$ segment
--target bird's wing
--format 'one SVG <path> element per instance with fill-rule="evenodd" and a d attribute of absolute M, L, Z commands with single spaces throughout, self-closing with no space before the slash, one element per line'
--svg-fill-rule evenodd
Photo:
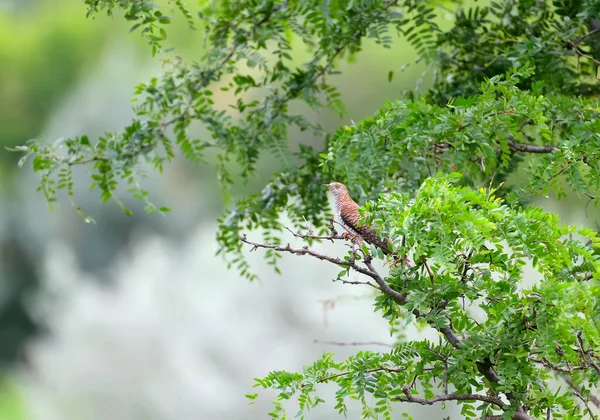
<path fill-rule="evenodd" d="M 390 254 L 392 253 L 388 247 L 388 243 L 391 242 L 389 239 L 383 240 L 380 238 L 375 230 L 368 226 L 363 225 L 356 228 L 357 231 L 363 238 L 367 243 L 374 245 L 381 249 L 385 254 Z"/>
<path fill-rule="evenodd" d="M 388 247 L 389 239 L 384 241 L 377 235 L 376 231 L 369 226 L 364 225 L 358 226 L 361 217 L 358 210 L 359 206 L 354 202 L 348 203 L 341 207 L 340 212 L 341 218 L 345 224 L 360 235 L 367 243 L 372 244 L 380 248 L 385 254 L 392 254 Z"/>

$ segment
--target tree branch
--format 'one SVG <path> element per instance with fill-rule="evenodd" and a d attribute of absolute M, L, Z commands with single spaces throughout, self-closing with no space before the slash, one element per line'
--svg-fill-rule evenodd
<path fill-rule="evenodd" d="M 580 351 L 583 357 L 587 357 L 590 365 L 595 369 L 598 374 L 600 374 L 600 366 L 597 364 L 592 356 L 593 355 L 593 351 L 589 349 L 585 351 L 584 343 L 581 330 L 576 333 L 576 336 Z"/>
<path fill-rule="evenodd" d="M 285 252 L 297 255 L 306 255 L 344 267 L 348 267 L 371 278 L 378 284 L 381 291 L 391 297 L 401 305 L 406 303 L 407 295 L 398 292 L 390 288 L 386 281 L 382 278 L 373 266 L 371 256 L 363 252 L 363 263 L 365 267 L 358 265 L 354 257 L 347 260 L 334 257 L 314 251 L 307 246 L 300 248 L 294 248 L 289 245 L 273 245 L 265 243 L 258 243 L 248 240 L 244 233 L 240 237 L 241 241 L 253 247 L 251 252 L 259 248 L 270 249 L 281 252 Z M 500 379 L 493 369 L 493 364 L 488 360 L 475 363 L 480 373 L 491 383 L 499 383 Z M 444 327 L 438 329 L 452 346 L 457 349 L 464 349 L 461 341 L 456 335 L 451 327 Z M 325 237 L 312 235 L 296 234 L 292 233 L 296 236 L 300 235 L 305 239 L 314 239 L 327 240 L 342 239 L 338 235 Z M 531 420 L 533 419 L 521 410 L 518 418 L 522 420 Z M 424 316 L 417 308 L 412 311 L 416 318 Z M 507 398 L 512 401 L 515 397 L 510 393 L 507 393 Z M 430 402 L 443 401 L 443 399 Z M 340 374 L 333 377 L 343 376 Z M 419 402 L 417 400 L 408 402 Z M 515 420 L 518 416 L 515 414 Z M 427 402 L 424 404 L 431 404 Z"/>
<path fill-rule="evenodd" d="M 597 418 L 598 417 L 594 415 L 589 406 L 587 401 L 578 390 L 574 389 L 573 392 L 582 402 L 585 406 L 587 410 L 588 413 L 593 420 L 596 420 Z"/>
<path fill-rule="evenodd" d="M 372 278 L 378 284 L 381 291 L 394 299 L 401 304 L 406 304 L 406 295 L 400 293 L 392 289 L 379 274 L 372 265 L 368 256 L 364 256 L 364 263 L 367 268 L 358 265 L 353 259 L 345 260 L 339 258 L 331 257 L 325 254 L 322 254 L 310 249 L 306 246 L 301 248 L 294 248 L 287 244 L 286 246 L 252 242 L 248 240 L 245 234 L 239 238 L 243 242 L 253 246 L 252 251 L 259 248 L 272 249 L 281 252 L 286 252 L 298 255 L 308 255 L 321 260 L 328 261 L 338 266 L 349 267 L 358 272 Z M 336 237 L 329 237 L 326 239 L 340 239 Z"/>
<path fill-rule="evenodd" d="M 366 285 L 371 287 L 377 290 L 381 291 L 381 289 L 372 283 L 371 282 L 367 282 L 350 280 L 346 280 L 339 278 L 338 278 L 331 280 L 334 282 L 341 282 L 342 284 L 359 285 Z"/>
<path fill-rule="evenodd" d="M 600 68 L 600 61 L 593 57 L 588 54 L 572 41 L 568 43 L 576 53 L 582 57 L 587 59 L 595 63 L 596 67 L 596 77 L 598 80 L 598 71 Z"/>
<path fill-rule="evenodd" d="M 581 395 L 582 389 L 577 385 L 569 378 L 565 377 L 563 377 L 563 378 L 567 384 L 571 387 L 576 395 L 578 394 Z M 600 408 L 600 398 L 590 393 L 589 398 L 589 399 L 596 407 Z"/>
<path fill-rule="evenodd" d="M 508 139 L 508 144 L 512 151 L 516 151 L 541 154 L 550 153 L 561 150 L 559 148 L 552 146 L 543 146 L 524 144 L 516 143 L 513 139 Z"/>
<path fill-rule="evenodd" d="M 401 372 L 405 370 L 405 368 L 404 367 L 394 368 L 384 367 L 382 366 L 380 367 L 364 371 L 364 373 L 372 373 L 381 371 L 390 372 Z M 336 374 L 317 380 L 318 383 L 324 383 L 336 378 L 349 375 L 355 373 L 352 371 L 348 371 L 350 372 L 343 372 Z"/>
<path fill-rule="evenodd" d="M 451 327 L 444 327 L 439 330 L 442 333 L 454 348 L 460 349 L 462 348 L 461 344 L 461 340 L 457 337 Z"/>
<path fill-rule="evenodd" d="M 565 373 L 573 373 L 573 371 L 581 370 L 585 370 L 589 368 L 591 364 L 584 365 L 565 368 L 554 364 L 545 358 L 539 359 L 530 358 L 529 360 L 533 361 L 534 363 L 538 363 L 555 371 Z"/>
<path fill-rule="evenodd" d="M 429 399 L 422 398 L 411 394 L 411 388 L 403 385 L 402 390 L 405 396 L 403 397 L 399 396 L 396 400 L 403 402 L 417 403 L 423 405 L 432 405 L 438 402 L 449 401 L 480 401 L 492 404 L 504 410 L 506 406 L 499 398 L 485 395 L 473 394 L 456 394 L 438 395 Z"/>
<path fill-rule="evenodd" d="M 363 346 L 374 345 L 387 347 L 391 348 L 395 348 L 395 346 L 391 344 L 380 342 L 375 341 L 365 342 L 340 342 L 323 340 L 319 340 L 315 339 L 313 342 L 315 343 L 339 346 Z"/>
<path fill-rule="evenodd" d="M 571 45 L 577 45 L 588 37 L 600 32 L 600 28 L 596 28 L 579 37 L 573 41 L 572 40 Z"/>

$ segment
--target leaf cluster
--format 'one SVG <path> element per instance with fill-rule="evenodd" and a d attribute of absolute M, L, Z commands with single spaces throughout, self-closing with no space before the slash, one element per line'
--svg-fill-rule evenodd
<path fill-rule="evenodd" d="M 401 342 L 389 353 L 360 352 L 343 362 L 336 362 L 329 353 L 300 373 L 274 372 L 256 381 L 259 387 L 277 389 L 278 395 L 271 416 L 285 419 L 285 401 L 297 395 L 301 416 L 323 401 L 317 389 L 322 383 L 336 382 L 336 409 L 343 414 L 350 399 L 362 403 L 362 418 L 391 418 L 392 405 L 399 402 L 429 404 L 438 401 L 458 401 L 466 418 L 503 413 L 511 417 L 524 406 L 534 418 L 549 413 L 555 418 L 582 415 L 569 388 L 556 390 L 553 385 L 556 378 L 567 377 L 572 384 L 587 390 L 597 386 L 598 377 L 596 349 L 599 341 L 598 286 L 587 274 L 600 272 L 600 257 L 596 252 L 600 242 L 597 232 L 561 224 L 556 216 L 539 208 L 511 206 L 495 195 L 495 189 L 475 189 L 458 185 L 461 175 L 437 175 L 426 180 L 414 195 L 393 193 L 366 204 L 367 221 L 392 240 L 394 252 L 410 256 L 412 267 L 394 266 L 385 280 L 390 287 L 405 297 L 401 303 L 382 293 L 375 299 L 375 308 L 392 323 L 415 321 L 435 329 L 448 338 L 449 332 L 456 338 L 452 340 Z M 526 268 L 535 270 L 540 280 L 531 286 L 523 283 Z M 493 375 L 485 374 L 488 366 L 493 366 Z M 509 395 L 509 403 L 502 399 L 502 395 Z"/>
<path fill-rule="evenodd" d="M 281 163 L 281 169 L 259 194 L 239 199 L 219 221 L 220 253 L 246 277 L 254 278 L 243 255 L 243 232 L 262 229 L 268 262 L 278 269 L 278 251 L 317 256 L 304 247 L 300 250 L 279 246 L 283 213 L 291 219 L 292 226 L 325 235 L 330 214 L 323 182 L 343 181 L 363 208 L 364 220 L 393 242 L 390 274 L 382 277 L 371 265 L 373 257 L 385 258 L 378 248 L 353 250 L 343 259 L 316 256 L 343 267 L 340 277 L 354 270 L 377 281 L 375 305 L 395 332 L 400 322 L 416 322 L 440 332 L 440 342 L 414 341 L 400 344 L 389 354 L 361 352 L 342 363 L 327 355 L 300 373 L 275 372 L 257 381 L 258 386 L 279 391 L 272 417 L 285 418 L 285 401 L 296 395 L 300 408 L 299 416 L 324 401 L 317 393 L 320 383 L 337 383 L 336 407 L 343 415 L 348 398 L 361 401 L 363 417 L 390 418 L 392 402 L 428 404 L 458 401 L 466 417 L 502 415 L 506 418 L 579 417 L 586 410 L 598 377 L 598 240 L 595 232 L 561 225 L 555 216 L 525 205 L 529 197 L 551 191 L 563 198 L 567 187 L 597 203 L 600 196 L 600 131 L 597 95 L 600 54 L 600 1 L 496 0 L 485 6 L 462 7 L 459 1 L 442 3 L 425 0 L 316 1 L 229 0 L 205 3 L 197 19 L 181 1 L 168 2 L 192 25 L 204 28 L 208 48 L 202 64 L 167 58 L 163 74 L 135 87 L 135 117 L 124 130 L 92 140 L 85 136 L 50 143 L 36 142 L 17 148 L 41 176 L 40 190 L 52 204 L 61 188 L 74 195 L 72 167 L 87 166 L 103 201 L 113 199 L 130 213 L 115 195 L 121 182 L 128 183 L 133 196 L 146 202 L 146 212 L 159 211 L 140 184 L 140 167 L 147 164 L 159 171 L 179 153 L 196 164 L 204 161 L 210 148 L 216 151 L 217 171 L 227 201 L 229 186 L 253 176 L 260 155 L 268 153 Z M 394 41 L 394 31 L 417 50 L 434 71 L 434 85 L 420 98 L 413 91 L 406 100 L 392 100 L 373 116 L 327 136 L 323 129 L 291 111 L 297 101 L 314 110 L 329 109 L 344 115 L 342 98 L 332 83 L 338 61 L 358 56 L 367 38 L 388 49 Z M 121 0 L 86 0 L 89 14 L 119 10 L 148 41 L 154 54 L 162 52 L 170 17 L 154 2 Z M 309 131 L 325 140 L 323 148 L 303 146 L 291 153 L 287 139 L 289 128 Z M 294 47 L 308 49 L 312 56 L 301 64 L 293 56 Z M 440 11 L 454 15 L 451 27 L 444 30 L 437 16 Z M 192 134 L 191 125 L 199 122 L 207 131 L 200 139 Z M 564 379 L 567 386 L 557 390 L 551 386 L 552 379 Z M 413 260 L 410 268 L 397 263 L 399 255 Z M 510 176 L 518 169 L 525 170 L 519 179 Z M 537 284 L 526 267 L 537 273 Z M 316 235 L 303 235 L 310 243 Z"/>

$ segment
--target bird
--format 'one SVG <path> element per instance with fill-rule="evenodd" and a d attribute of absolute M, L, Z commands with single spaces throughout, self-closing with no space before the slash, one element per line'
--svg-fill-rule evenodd
<path fill-rule="evenodd" d="M 393 253 L 388 244 L 391 245 L 391 240 L 388 238 L 382 240 L 374 229 L 364 224 L 359 226 L 359 222 L 361 218 L 359 211 L 359 206 L 351 197 L 348 192 L 347 188 L 344 184 L 337 182 L 333 182 L 325 185 L 333 195 L 336 215 L 340 223 L 349 231 L 341 235 L 346 239 L 350 239 L 357 242 L 360 247 L 361 238 L 368 243 L 377 247 L 386 255 L 392 255 Z"/>

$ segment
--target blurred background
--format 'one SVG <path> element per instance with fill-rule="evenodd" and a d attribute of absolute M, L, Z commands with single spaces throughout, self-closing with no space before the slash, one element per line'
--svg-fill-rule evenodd
<path fill-rule="evenodd" d="M 302 258 L 284 258 L 280 277 L 264 264 L 261 252 L 248 255 L 261 280 L 250 284 L 215 256 L 216 218 L 225 210 L 212 166 L 193 166 L 178 157 L 161 177 L 150 173 L 146 183 L 156 204 L 173 208 L 166 216 L 144 214 L 138 204 L 122 197 L 137 212 L 129 218 L 113 203 L 101 205 L 98 195 L 87 192 L 89 184 L 85 171 L 80 172 L 77 200 L 98 223 L 88 225 L 71 208 L 66 198 L 52 213 L 36 188 L 39 181 L 28 165 L 18 170 L 18 155 L 3 149 L 38 137 L 50 142 L 62 137 L 87 134 L 93 137 L 121 128 L 130 121 L 134 85 L 162 72 L 160 58 L 151 59 L 149 48 L 121 17 L 85 19 L 85 5 L 73 0 L 0 0 L 0 273 L 0 420 L 41 419 L 265 419 L 272 396 L 263 392 L 251 407 L 243 395 L 254 393 L 253 379 L 276 369 L 297 370 L 330 350 L 340 359 L 363 349 L 386 351 L 392 342 L 385 322 L 371 309 L 371 291 L 331 282 L 338 270 L 326 264 Z M 389 51 L 368 43 L 355 62 L 342 65 L 343 74 L 336 79 L 350 113 L 342 119 L 323 112 L 314 117 L 331 131 L 372 114 L 385 100 L 398 98 L 424 80 L 425 66 L 415 63 L 400 71 L 416 54 L 400 41 Z M 202 32 L 192 32 L 177 18 L 169 33 L 174 54 L 195 61 L 202 56 Z M 554 202 L 542 198 L 544 207 L 568 215 L 564 221 L 594 226 L 595 218 L 585 214 L 585 206 L 575 201 Z M 258 191 L 276 168 L 266 156 L 257 179 L 235 191 L 241 195 Z M 437 408 L 401 407 L 416 417 L 442 417 Z M 322 419 L 335 417 L 332 404 L 312 413 L 311 418 Z M 292 137 L 290 142 L 320 145 L 321 139 Z M 346 252 L 338 245 L 321 247 L 332 254 Z M 409 329 L 406 334 L 440 338 Z M 377 342 L 360 346 L 338 345 L 352 342 Z M 310 53 L 296 51 L 300 63 Z M 387 80 L 389 70 L 396 72 L 392 83 Z M 350 411 L 348 418 L 358 418 L 358 412 Z"/>

